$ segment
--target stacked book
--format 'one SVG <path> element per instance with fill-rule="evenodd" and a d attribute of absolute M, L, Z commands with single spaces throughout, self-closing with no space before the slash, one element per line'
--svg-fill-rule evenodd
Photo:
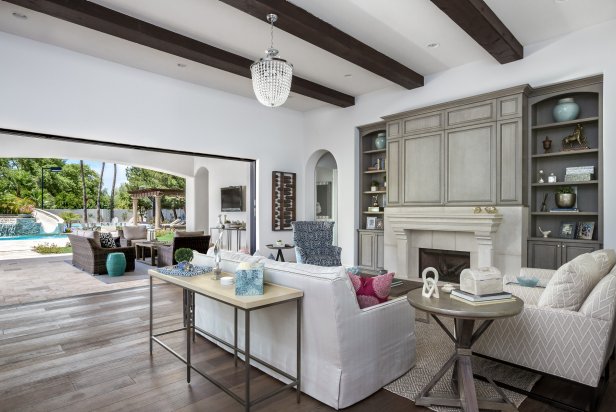
<path fill-rule="evenodd" d="M 577 167 L 566 167 L 565 182 L 571 182 L 588 181 L 593 180 L 595 171 L 595 166 L 581 166 Z"/>
<path fill-rule="evenodd" d="M 473 305 L 482 305 L 500 303 L 506 302 L 515 301 L 515 299 L 511 293 L 505 292 L 496 293 L 480 295 L 476 295 L 463 291 L 459 289 L 454 289 L 451 293 L 451 299 L 457 300 Z"/>

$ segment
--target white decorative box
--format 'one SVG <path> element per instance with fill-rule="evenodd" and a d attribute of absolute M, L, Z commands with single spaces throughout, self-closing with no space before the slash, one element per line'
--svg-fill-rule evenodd
<path fill-rule="evenodd" d="M 476 295 L 483 295 L 503 292 L 503 279 L 499 270 L 494 267 L 481 267 L 483 268 L 464 269 L 460 276 L 460 289 L 461 291 Z"/>

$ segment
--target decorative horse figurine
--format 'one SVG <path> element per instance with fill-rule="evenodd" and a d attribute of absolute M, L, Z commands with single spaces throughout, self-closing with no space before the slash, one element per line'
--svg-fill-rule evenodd
<path fill-rule="evenodd" d="M 588 149 L 587 141 L 583 133 L 583 126 L 577 124 L 573 133 L 569 135 L 562 139 L 562 146 L 563 150 L 574 150 L 574 145 L 576 142 L 579 146 L 578 150 L 579 149 Z"/>

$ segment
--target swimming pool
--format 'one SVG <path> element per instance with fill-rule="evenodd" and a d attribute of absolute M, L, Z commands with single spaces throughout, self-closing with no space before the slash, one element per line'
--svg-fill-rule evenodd
<path fill-rule="evenodd" d="M 57 239 L 64 239 L 68 241 L 66 234 L 53 234 L 51 235 L 34 235 L 18 236 L 0 237 L 0 241 L 7 240 L 34 240 Z"/>

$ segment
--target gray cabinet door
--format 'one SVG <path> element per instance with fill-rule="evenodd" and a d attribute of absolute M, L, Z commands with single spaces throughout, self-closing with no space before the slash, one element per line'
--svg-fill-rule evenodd
<path fill-rule="evenodd" d="M 552 269 L 556 269 L 561 266 L 561 242 L 552 242 L 530 241 L 528 243 L 528 266 L 533 268 Z"/>
<path fill-rule="evenodd" d="M 574 259 L 576 257 L 580 255 L 585 253 L 589 253 L 599 249 L 599 244 L 577 243 L 564 243 L 562 246 L 562 262 L 563 264 Z"/>
<path fill-rule="evenodd" d="M 363 231 L 359 231 L 359 266 L 374 268 L 375 261 L 374 250 L 374 241 L 375 237 L 373 233 Z"/>
<path fill-rule="evenodd" d="M 400 201 L 401 182 L 400 177 L 400 150 L 402 142 L 400 139 L 395 139 L 387 141 L 387 206 L 399 205 Z"/>
<path fill-rule="evenodd" d="M 523 188 L 523 153 L 522 140 L 523 136 L 522 125 L 522 120 L 518 117 L 517 119 L 505 120 L 497 122 L 497 171 L 498 193 L 497 204 L 522 204 Z"/>
<path fill-rule="evenodd" d="M 523 93 L 502 97 L 497 99 L 497 119 L 499 120 L 507 118 L 519 117 L 522 116 L 524 97 Z"/>
<path fill-rule="evenodd" d="M 375 246 L 376 262 L 376 269 L 383 269 L 384 267 L 384 234 L 382 233 L 378 233 L 376 234 L 375 235 L 375 243 L 374 248 Z"/>
<path fill-rule="evenodd" d="M 483 123 L 496 120 L 496 112 L 495 108 L 496 104 L 496 100 L 488 100 L 461 106 L 457 106 L 450 109 L 446 110 L 446 128 L 455 128 L 475 123 Z"/>
<path fill-rule="evenodd" d="M 402 133 L 401 128 L 401 121 L 397 120 L 399 121 L 388 122 L 386 126 L 386 131 L 387 139 L 393 138 L 400 137 Z"/>
<path fill-rule="evenodd" d="M 402 127 L 404 135 L 417 134 L 422 134 L 436 130 L 442 130 L 444 126 L 443 118 L 444 114 L 443 110 L 442 111 L 434 112 L 410 117 L 402 120 L 403 127 Z"/>
<path fill-rule="evenodd" d="M 403 204 L 408 205 L 442 205 L 443 182 L 442 178 L 443 168 L 443 132 L 437 132 L 428 134 L 404 138 L 403 142 L 401 184 L 403 195 Z"/>
<path fill-rule="evenodd" d="M 496 200 L 496 135 L 494 122 L 467 127 L 448 130 L 446 136 L 446 196 L 445 200 L 447 204 L 494 204 Z"/>

